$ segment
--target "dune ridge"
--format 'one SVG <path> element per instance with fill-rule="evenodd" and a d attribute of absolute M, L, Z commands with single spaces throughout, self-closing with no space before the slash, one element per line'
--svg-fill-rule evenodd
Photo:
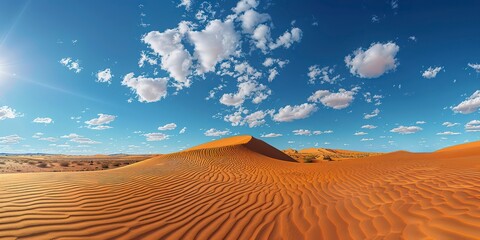
<path fill-rule="evenodd" d="M 180 239 L 400 239 L 476 239 L 480 238 L 480 152 L 464 154 L 456 153 L 454 161 L 439 157 L 452 155 L 443 153 L 421 154 L 401 152 L 365 158 L 313 164 L 302 164 L 272 157 L 281 151 L 264 146 L 265 142 L 246 136 L 201 145 L 181 152 L 159 156 L 122 168 L 96 172 L 0 174 L 0 238 L 13 239 Z"/>

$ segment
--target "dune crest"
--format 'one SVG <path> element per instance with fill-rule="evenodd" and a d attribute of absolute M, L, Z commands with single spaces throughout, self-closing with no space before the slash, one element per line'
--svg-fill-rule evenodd
<path fill-rule="evenodd" d="M 480 153 L 456 154 L 456 159 L 442 158 L 443 154 L 433 153 L 418 154 L 403 152 L 336 162 L 323 162 L 315 164 L 302 164 L 278 160 L 278 150 L 247 135 L 215 141 L 181 152 L 159 156 L 122 168 L 97 172 L 0 174 L 0 238 L 13 239 L 383 239 L 479 239 L 480 217 Z"/>
<path fill-rule="evenodd" d="M 298 162 L 283 152 L 268 144 L 261 140 L 255 138 L 249 135 L 242 135 L 240 136 L 235 136 L 221 139 L 210 142 L 196 146 L 184 151 L 191 151 L 196 150 L 213 148 L 228 147 L 240 145 L 252 151 L 263 155 L 275 159 L 293 162 Z"/>

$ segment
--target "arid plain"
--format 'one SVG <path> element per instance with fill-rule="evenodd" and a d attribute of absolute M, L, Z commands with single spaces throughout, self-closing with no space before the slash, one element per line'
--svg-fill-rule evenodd
<path fill-rule="evenodd" d="M 7 239 L 480 239 L 480 142 L 465 144 L 430 153 L 412 153 L 403 151 L 357 158 L 343 158 L 337 161 L 314 161 L 310 163 L 299 163 L 283 152 L 250 136 L 237 136 L 208 143 L 180 152 L 153 157 L 143 161 L 115 169 L 87 172 L 51 172 L 0 174 L 0 239 Z"/>

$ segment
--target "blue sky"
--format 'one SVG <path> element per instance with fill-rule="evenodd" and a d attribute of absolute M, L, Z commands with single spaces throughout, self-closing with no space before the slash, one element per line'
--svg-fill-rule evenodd
<path fill-rule="evenodd" d="M 397 150 L 432 151 L 446 146 L 477 140 L 480 136 L 480 18 L 478 1 L 461 1 L 451 5 L 446 1 L 294 1 L 261 1 L 251 0 L 207 2 L 192 0 L 167 1 L 47 1 L 0 1 L 0 152 L 35 152 L 77 154 L 116 153 L 165 153 L 179 150 L 220 137 L 238 134 L 250 134 L 266 141 L 281 149 L 292 148 L 322 147 L 384 152 Z"/>

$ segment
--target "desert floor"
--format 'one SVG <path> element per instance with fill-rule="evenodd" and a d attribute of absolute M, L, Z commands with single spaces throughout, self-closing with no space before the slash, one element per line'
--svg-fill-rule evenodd
<path fill-rule="evenodd" d="M 0 156 L 0 174 L 4 173 L 49 172 L 94 171 L 110 169 L 126 166 L 152 157 L 152 155 L 105 155 L 83 156 L 51 155 L 15 155 L 13 156 Z"/>
<path fill-rule="evenodd" d="M 241 136 L 209 143 L 186 151 L 156 157 L 120 168 L 93 172 L 17 173 L 19 174 L 0 174 L 0 238 L 43 239 L 401 239 L 480 239 L 480 151 L 478 146 L 465 146 L 432 153 L 419 153 L 397 152 L 376 156 L 338 161 L 323 161 L 309 164 L 299 163 L 269 145 L 248 136 Z"/>

